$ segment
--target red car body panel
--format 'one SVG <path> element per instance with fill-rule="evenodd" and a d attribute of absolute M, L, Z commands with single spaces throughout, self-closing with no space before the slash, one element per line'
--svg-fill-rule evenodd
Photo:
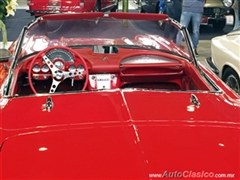
<path fill-rule="evenodd" d="M 239 148 L 235 149 L 234 146 L 238 141 L 231 137 L 236 137 L 240 131 L 226 128 L 215 128 L 211 127 L 207 128 L 175 127 L 164 126 L 160 123 L 156 123 L 154 127 L 147 124 L 142 123 L 138 130 L 139 137 L 136 136 L 133 126 L 128 123 L 122 123 L 118 126 L 106 123 L 105 127 L 98 127 L 94 126 L 86 128 L 80 127 L 76 130 L 64 130 L 53 132 L 48 132 L 34 133 L 15 137 L 10 139 L 5 143 L 2 151 L 3 155 L 2 164 L 3 179 L 80 179 L 114 179 L 152 179 L 150 176 L 154 174 L 162 174 L 166 171 L 172 173 L 177 171 L 185 173 L 186 176 L 195 173 L 233 174 L 235 179 L 239 179 L 239 174 L 235 174 L 240 168 L 238 163 L 239 153 Z M 229 154 L 233 155 L 237 158 L 229 158 Z M 225 139 L 220 138 L 225 135 Z M 194 132 L 195 136 L 191 136 Z M 195 179 L 191 177 L 187 179 Z M 200 156 L 205 158 L 198 158 Z M 171 179 L 178 179 L 176 177 Z"/>
<path fill-rule="evenodd" d="M 100 178 L 123 179 L 129 178 L 136 179 L 150 179 L 150 174 L 162 174 L 166 171 L 171 172 L 179 171 L 189 175 L 190 171 L 197 172 L 230 173 L 235 174 L 235 178 L 239 178 L 239 158 L 240 146 L 238 138 L 240 125 L 236 123 L 240 117 L 231 116 L 240 108 L 233 109 L 231 104 L 235 102 L 226 102 L 222 96 L 210 95 L 203 93 L 195 93 L 201 103 L 208 105 L 192 110 L 189 100 L 191 93 L 164 93 L 135 91 L 137 92 L 115 90 L 110 92 L 97 92 L 68 95 L 53 95 L 54 108 L 50 113 L 44 110 L 43 106 L 48 96 L 21 98 L 17 98 L 9 101 L 5 107 L 2 104 L 2 119 L 9 119 L 3 123 L 2 136 L 4 142 L 2 148 L 2 170 L 3 178 L 17 179 L 38 178 L 42 179 L 61 178 L 73 179 L 78 177 L 94 179 Z M 211 108 L 217 103 L 222 104 L 221 109 L 215 110 Z M 89 103 L 89 99 L 94 99 L 95 104 Z M 24 107 L 18 107 L 25 102 Z M 56 175 L 51 172 L 58 172 Z M 22 114 L 24 118 L 18 115 Z"/>
<path fill-rule="evenodd" d="M 85 12 L 90 11 L 94 11 L 95 6 L 97 2 L 97 0 L 40 0 L 42 1 L 36 0 L 29 0 L 28 3 L 29 9 L 28 11 L 36 15 L 42 14 L 55 13 L 65 13 L 69 12 L 74 13 Z M 112 9 L 117 6 L 117 1 L 113 0 L 99 0 L 101 10 L 104 11 Z"/>
<path fill-rule="evenodd" d="M 145 49 L 118 48 L 118 54 L 104 54 L 94 53 L 91 47 L 73 49 L 86 61 L 88 70 L 92 74 L 106 72 L 116 75 L 118 81 L 107 90 L 97 90 L 91 83 L 91 78 L 87 91 L 73 91 L 65 93 L 59 92 L 53 94 L 47 93 L 22 95 L 17 96 L 14 87 L 10 91 L 11 96 L 2 97 L 3 85 L 8 74 L 9 64 L 0 63 L 0 84 L 1 88 L 0 107 L 0 173 L 2 179 L 153 179 L 166 178 L 177 179 L 181 178 L 194 179 L 211 179 L 215 178 L 228 179 L 240 179 L 240 97 L 226 85 L 214 74 L 199 63 L 199 67 L 222 91 L 217 93 L 203 78 L 193 62 L 187 60 L 187 53 L 170 41 L 163 38 L 162 42 L 154 41 L 154 36 L 140 35 L 130 40 L 135 45 L 145 45 L 141 39 L 152 42 L 163 50 L 174 49 L 178 55 L 164 52 Z M 69 46 L 78 44 L 82 45 L 95 44 L 103 45 L 107 44 L 124 45 L 125 39 L 107 39 L 77 38 L 73 39 L 61 38 L 51 41 L 46 36 L 35 36 L 27 40 L 31 46 L 26 47 L 23 43 L 21 55 L 29 55 L 21 60 L 14 72 L 13 81 L 18 87 L 17 74 L 26 73 L 33 58 L 34 47 L 42 47 L 46 49 L 46 45 L 59 47 L 60 45 Z M 121 88 L 125 81 L 130 81 L 135 78 L 143 81 L 158 79 L 168 82 L 174 82 L 185 88 L 181 90 L 164 90 L 152 88 Z M 121 63 L 126 58 L 142 55 L 158 56 L 172 61 L 151 64 L 145 63 L 132 65 Z M 51 111 L 46 110 L 46 102 L 50 97 L 53 104 Z M 196 90 L 190 88 L 189 77 L 194 80 Z M 199 106 L 195 105 L 192 101 L 193 96 L 197 98 Z M 17 44 L 13 43 L 9 50 L 14 52 Z M 65 15 L 59 15 L 62 19 L 69 18 Z M 151 19 L 151 15 L 140 15 L 145 17 Z M 125 13 L 118 16 L 130 16 Z M 58 17 L 49 15 L 49 19 Z M 88 18 L 91 14 L 85 13 Z M 181 73 L 184 69 L 186 74 Z"/>

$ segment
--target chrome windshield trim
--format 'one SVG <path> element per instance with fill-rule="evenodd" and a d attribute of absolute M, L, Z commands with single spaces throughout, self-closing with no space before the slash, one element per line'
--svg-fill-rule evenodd
<path fill-rule="evenodd" d="M 16 50 L 13 56 L 12 62 L 9 69 L 9 73 L 6 78 L 3 84 L 3 97 L 9 97 L 10 95 L 10 91 L 12 83 L 13 76 L 15 65 L 16 67 L 17 62 L 17 58 L 19 54 L 21 51 L 22 44 L 26 34 L 27 29 L 28 30 L 42 19 L 40 16 L 39 18 L 32 20 L 28 25 L 24 26 L 21 32 L 17 41 L 16 48 Z"/>
<path fill-rule="evenodd" d="M 32 28 L 33 26 L 41 21 L 45 21 L 44 17 L 40 17 L 31 21 L 28 25 L 24 26 L 21 32 L 17 41 L 16 48 L 16 50 L 13 56 L 12 62 L 9 69 L 9 73 L 6 78 L 3 84 L 3 89 L 2 94 L 3 92 L 3 97 L 7 97 L 11 96 L 11 89 L 13 81 L 14 75 L 13 77 L 14 70 L 17 64 L 17 59 L 21 51 L 21 48 L 25 37 L 28 30 Z M 194 50 L 192 42 L 191 37 L 186 27 L 181 25 L 180 23 L 175 20 L 171 18 L 163 19 L 173 25 L 174 26 L 182 32 L 185 38 L 186 43 L 190 54 L 190 58 L 184 58 L 190 63 L 194 63 L 195 66 L 198 70 L 202 76 L 217 92 L 221 92 L 221 90 L 214 82 L 210 77 L 208 77 L 200 67 L 198 64 L 198 61 L 194 53 Z"/>
<path fill-rule="evenodd" d="M 216 92 L 217 93 L 222 93 L 223 91 L 207 74 L 201 69 L 198 63 L 198 61 L 194 52 L 194 49 L 190 34 L 189 33 L 187 29 L 187 27 L 183 26 L 178 22 L 173 19 L 169 18 L 170 21 L 171 19 L 171 23 L 177 27 L 178 29 L 182 30 L 183 33 L 185 38 L 186 38 L 185 40 L 189 50 L 190 54 L 190 56 L 193 61 L 192 61 L 197 69 L 200 73 L 203 78 L 211 85 Z"/>

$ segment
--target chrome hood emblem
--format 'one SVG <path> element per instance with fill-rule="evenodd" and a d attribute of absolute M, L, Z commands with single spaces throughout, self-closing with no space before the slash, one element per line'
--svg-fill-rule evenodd
<path fill-rule="evenodd" d="M 54 105 L 51 97 L 48 97 L 46 101 L 45 108 L 48 112 L 50 112 Z"/>

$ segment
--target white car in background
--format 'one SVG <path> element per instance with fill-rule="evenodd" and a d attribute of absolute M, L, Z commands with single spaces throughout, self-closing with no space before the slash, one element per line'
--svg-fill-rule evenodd
<path fill-rule="evenodd" d="M 225 35 L 219 36 L 216 37 L 211 40 L 211 54 L 212 56 L 206 59 L 207 63 L 210 67 L 212 71 L 213 71 L 230 87 L 236 92 L 240 95 L 240 27 L 238 27 L 238 28 Z"/>

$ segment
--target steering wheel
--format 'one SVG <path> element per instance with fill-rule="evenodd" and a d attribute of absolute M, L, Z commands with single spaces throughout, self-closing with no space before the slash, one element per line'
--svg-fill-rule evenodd
<path fill-rule="evenodd" d="M 82 89 L 83 90 L 85 90 L 87 86 L 89 74 L 87 65 L 85 61 L 81 55 L 80 55 L 75 51 L 67 47 L 61 46 L 53 46 L 47 48 L 42 51 L 39 52 L 33 59 L 30 64 L 28 72 L 28 81 L 31 88 L 34 93 L 37 94 L 37 92 L 33 85 L 32 81 L 32 77 L 33 78 L 41 80 L 41 78 L 48 76 L 52 77 L 52 83 L 50 88 L 49 93 L 54 93 L 61 82 L 63 82 L 65 79 L 70 78 L 73 80 L 83 80 L 84 78 L 84 85 Z M 48 52 L 54 49 L 59 49 L 64 50 L 70 53 L 74 58 L 74 62 L 67 62 L 62 59 L 62 63 L 64 64 L 63 68 L 59 68 L 55 66 L 53 62 L 46 56 L 47 52 Z M 41 70 L 43 66 L 47 66 L 49 69 L 47 74 L 45 71 L 45 73 Z M 39 72 L 35 72 L 34 73 L 33 68 L 36 64 L 39 68 Z M 75 69 L 71 70 L 70 71 L 69 67 L 75 67 Z M 77 68 L 77 67 L 81 67 L 82 68 Z"/>

